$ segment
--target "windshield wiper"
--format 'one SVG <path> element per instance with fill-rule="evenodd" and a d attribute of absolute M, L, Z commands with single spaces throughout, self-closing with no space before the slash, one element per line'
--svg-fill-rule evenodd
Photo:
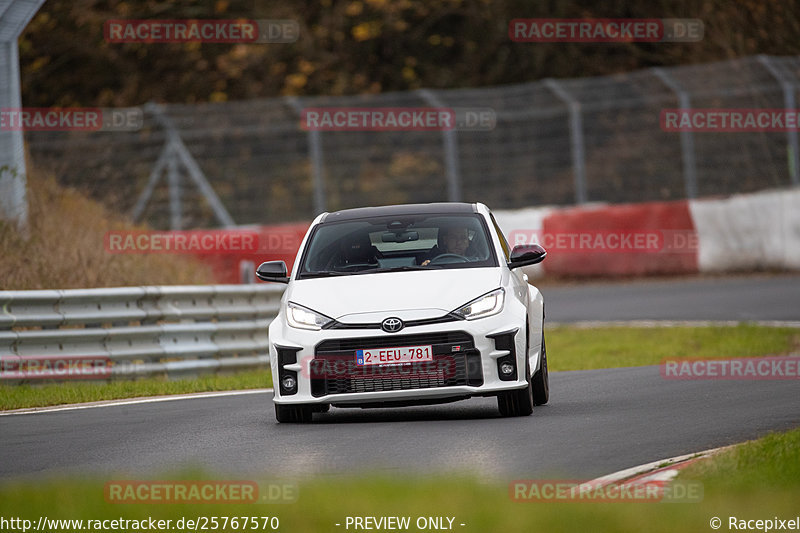
<path fill-rule="evenodd" d="M 406 266 L 388 267 L 384 267 L 360 271 L 362 273 L 374 273 L 393 272 L 414 271 L 418 271 L 429 270 L 430 265 L 426 266 L 410 265 L 404 265 Z"/>
<path fill-rule="evenodd" d="M 429 265 L 425 266 L 411 265 L 404 265 L 406 266 L 372 268 L 360 270 L 348 271 L 320 271 L 304 272 L 300 274 L 300 278 L 309 278 L 356 275 L 364 274 L 393 272 L 414 271 L 421 271 L 441 268 L 441 265 Z"/>
<path fill-rule="evenodd" d="M 299 275 L 304 278 L 320 277 L 341 276 L 349 275 L 352 274 L 348 272 L 330 271 L 313 271 L 309 272 L 304 272 Z"/>

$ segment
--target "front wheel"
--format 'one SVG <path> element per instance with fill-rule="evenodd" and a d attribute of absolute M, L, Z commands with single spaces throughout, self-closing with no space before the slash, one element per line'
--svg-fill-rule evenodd
<path fill-rule="evenodd" d="M 275 410 L 276 418 L 279 423 L 310 423 L 312 420 L 312 411 L 311 407 L 302 405 L 283 405 L 275 404 Z"/>
<path fill-rule="evenodd" d="M 497 396 L 498 404 L 498 408 L 502 416 L 507 417 L 528 416 L 532 414 L 534 406 L 533 392 L 529 369 L 529 365 L 526 352 L 526 356 L 525 375 L 527 384 L 526 388 L 503 392 Z"/>
<path fill-rule="evenodd" d="M 546 404 L 549 399 L 549 376 L 547 362 L 544 334 L 542 334 L 541 355 L 541 363 L 540 368 L 532 378 L 533 399 L 534 405 L 538 406 Z"/>

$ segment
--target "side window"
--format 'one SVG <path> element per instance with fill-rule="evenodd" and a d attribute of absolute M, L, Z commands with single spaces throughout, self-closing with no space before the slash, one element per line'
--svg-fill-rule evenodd
<path fill-rule="evenodd" d="M 510 261 L 510 248 L 508 243 L 502 231 L 496 221 L 493 215 L 490 212 L 490 217 L 495 230 L 499 238 L 502 249 L 505 256 L 506 262 Z"/>

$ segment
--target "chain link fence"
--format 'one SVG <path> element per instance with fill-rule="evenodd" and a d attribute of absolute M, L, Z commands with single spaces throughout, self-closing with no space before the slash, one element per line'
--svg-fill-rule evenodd
<path fill-rule="evenodd" d="M 310 220 L 319 211 L 370 205 L 451 200 L 480 201 L 495 209 L 594 202 L 638 202 L 722 195 L 798 185 L 797 133 L 679 133 L 663 131 L 659 122 L 662 108 L 794 108 L 800 81 L 800 57 L 770 57 L 760 56 L 711 64 L 651 69 L 603 77 L 540 81 L 513 86 L 393 93 L 367 96 L 280 98 L 210 104 L 145 106 L 144 127 L 136 132 L 27 132 L 26 139 L 35 166 L 54 172 L 60 182 L 80 187 L 121 211 L 132 214 L 139 198 L 138 215 L 155 228 L 217 226 L 222 220 L 200 186 L 179 171 L 155 184 L 145 204 L 140 198 L 171 135 L 157 115 L 164 114 L 236 225 Z M 414 131 L 398 132 L 340 131 L 309 132 L 300 127 L 300 112 L 306 107 L 433 107 L 432 101 L 446 107 L 493 108 L 497 125 L 492 131 Z"/>

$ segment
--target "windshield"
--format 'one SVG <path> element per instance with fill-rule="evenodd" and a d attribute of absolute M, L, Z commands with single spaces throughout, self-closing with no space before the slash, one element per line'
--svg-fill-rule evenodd
<path fill-rule="evenodd" d="M 302 278 L 341 275 L 436 269 L 491 267 L 497 266 L 497 261 L 482 217 L 475 215 L 442 216 L 432 215 L 406 216 L 400 217 L 386 217 L 371 219 L 361 219 L 336 223 L 321 224 L 313 231 L 303 255 L 298 278 Z"/>

